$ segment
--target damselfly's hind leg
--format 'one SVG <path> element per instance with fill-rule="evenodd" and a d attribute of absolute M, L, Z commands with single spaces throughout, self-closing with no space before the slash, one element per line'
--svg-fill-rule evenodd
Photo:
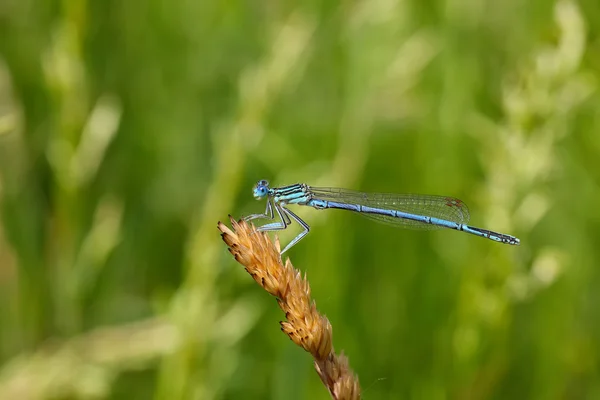
<path fill-rule="evenodd" d="M 290 217 L 301 225 L 305 229 L 301 233 L 294 238 L 281 252 L 281 254 L 288 250 L 301 240 L 304 237 L 309 233 L 310 229 L 309 225 L 294 213 L 285 207 L 281 207 L 285 216 L 289 219 Z"/>
<path fill-rule="evenodd" d="M 309 224 L 307 224 L 294 213 L 288 209 L 279 204 L 271 205 L 270 201 L 267 202 L 267 207 L 264 214 L 255 214 L 245 217 L 244 220 L 249 221 L 260 218 L 271 219 L 275 218 L 273 207 L 280 220 L 279 222 L 270 223 L 257 227 L 257 231 L 261 232 L 283 230 L 287 228 L 292 222 L 293 219 L 300 224 L 304 229 L 301 233 L 294 238 L 284 249 L 281 253 L 282 254 L 293 246 L 305 236 L 307 235 L 310 230 Z"/>

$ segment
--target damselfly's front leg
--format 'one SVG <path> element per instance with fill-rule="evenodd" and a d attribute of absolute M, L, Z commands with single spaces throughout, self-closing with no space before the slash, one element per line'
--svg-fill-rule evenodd
<path fill-rule="evenodd" d="M 266 211 L 262 214 L 254 214 L 247 216 L 243 218 L 245 221 L 250 221 L 256 219 L 262 218 L 263 219 L 271 219 L 271 221 L 274 217 L 273 209 L 272 208 L 271 201 L 267 199 Z"/>
<path fill-rule="evenodd" d="M 309 225 L 294 213 L 288 209 L 282 206 L 282 210 L 285 216 L 289 219 L 290 217 L 300 224 L 305 230 L 295 237 L 281 252 L 281 254 L 288 250 L 297 243 L 305 236 L 309 233 L 310 229 Z M 279 207 L 276 208 L 279 209 Z"/>
<path fill-rule="evenodd" d="M 287 228 L 291 221 L 288 215 L 284 211 L 283 213 L 280 205 L 276 204 L 274 207 L 280 219 L 280 222 L 271 223 L 258 227 L 257 230 L 261 232 L 269 231 L 282 230 Z"/>

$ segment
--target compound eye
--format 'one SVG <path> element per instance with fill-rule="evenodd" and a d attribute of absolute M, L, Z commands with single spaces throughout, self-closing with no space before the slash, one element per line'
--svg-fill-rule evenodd
<path fill-rule="evenodd" d="M 258 183 L 259 186 L 268 186 L 268 184 L 269 184 L 267 180 L 260 180 Z"/>

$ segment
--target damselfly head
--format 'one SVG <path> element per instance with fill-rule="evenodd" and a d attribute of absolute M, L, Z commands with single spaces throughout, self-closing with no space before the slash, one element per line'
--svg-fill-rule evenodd
<path fill-rule="evenodd" d="M 259 180 L 253 189 L 253 195 L 255 199 L 260 200 L 267 196 L 269 192 L 269 185 L 268 181 L 264 180 Z"/>

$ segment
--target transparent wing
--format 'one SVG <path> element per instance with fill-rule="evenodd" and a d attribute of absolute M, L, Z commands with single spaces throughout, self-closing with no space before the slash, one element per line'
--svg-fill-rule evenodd
<path fill-rule="evenodd" d="M 467 205 L 460 200 L 452 197 L 429 195 L 381 193 L 368 193 L 339 188 L 317 187 L 309 187 L 315 198 L 325 200 L 348 204 L 358 204 L 388 210 L 396 210 L 407 213 L 438 218 L 462 224 L 466 224 L 469 220 L 470 216 Z M 427 230 L 441 229 L 441 227 L 416 221 L 369 213 L 359 213 L 367 218 L 398 227 Z"/>

